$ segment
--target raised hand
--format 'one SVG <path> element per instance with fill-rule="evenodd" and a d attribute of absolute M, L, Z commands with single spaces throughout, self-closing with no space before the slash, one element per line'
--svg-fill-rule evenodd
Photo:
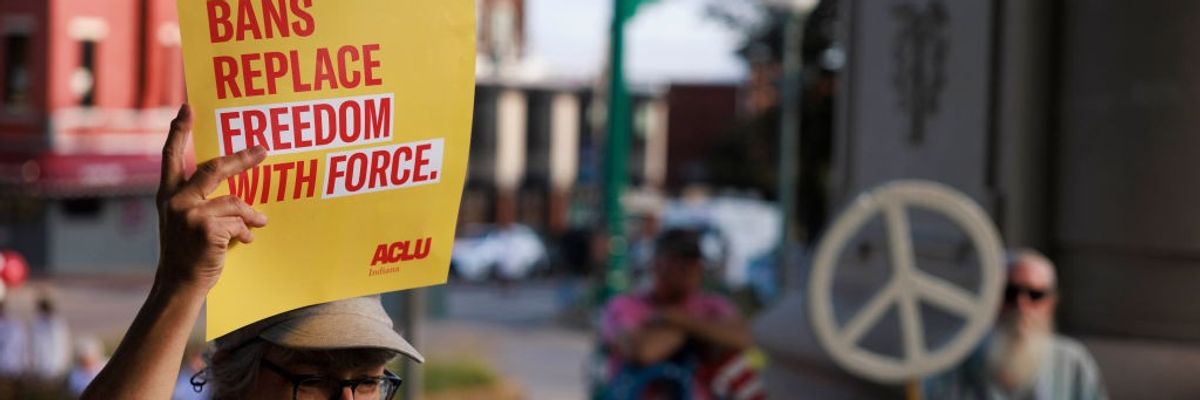
<path fill-rule="evenodd" d="M 222 180 L 240 173 L 262 162 L 267 152 L 260 146 L 202 163 L 190 178 L 185 177 L 184 156 L 186 144 L 192 125 L 191 108 L 185 104 L 171 125 L 169 134 L 163 149 L 161 182 L 157 196 L 157 207 L 159 212 L 160 248 L 159 280 L 178 289 L 196 290 L 204 295 L 215 285 L 223 268 L 225 254 L 234 241 L 249 243 L 254 239 L 252 229 L 266 226 L 267 218 L 235 196 L 224 196 L 213 199 L 207 198 L 215 191 Z"/>

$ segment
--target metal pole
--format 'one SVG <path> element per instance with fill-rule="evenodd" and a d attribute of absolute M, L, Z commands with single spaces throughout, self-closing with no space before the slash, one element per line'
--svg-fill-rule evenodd
<path fill-rule="evenodd" d="M 630 8 L 636 5 L 627 0 L 613 0 L 613 16 L 611 30 L 609 91 L 607 132 L 604 165 L 604 204 L 605 220 L 608 236 L 608 250 L 607 264 L 602 301 L 624 290 L 628 285 L 625 262 L 626 258 L 627 245 L 624 229 L 624 215 L 620 200 L 627 181 L 627 163 L 631 124 L 631 101 L 625 85 L 624 68 L 624 27 L 626 19 L 632 14 Z"/>
<path fill-rule="evenodd" d="M 413 289 L 401 292 L 403 310 L 402 308 L 403 327 L 406 338 L 414 347 L 420 349 L 420 330 L 424 317 L 425 289 Z M 402 391 L 404 400 L 416 400 L 421 398 L 423 390 L 423 375 L 418 363 L 405 357 L 404 362 Z"/>
<path fill-rule="evenodd" d="M 776 256 L 780 281 L 788 285 L 791 249 L 796 242 L 795 214 L 796 202 L 797 171 L 800 144 L 799 139 L 801 132 L 801 99 L 803 29 L 807 13 L 802 11 L 789 11 L 785 29 L 781 93 L 781 109 L 778 186 L 779 192 L 778 196 L 782 219 L 780 241 Z"/>

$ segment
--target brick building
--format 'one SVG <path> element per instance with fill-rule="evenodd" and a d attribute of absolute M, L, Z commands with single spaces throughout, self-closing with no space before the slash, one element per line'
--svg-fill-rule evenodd
<path fill-rule="evenodd" d="M 56 273 L 90 273 L 149 269 L 156 261 L 156 213 L 152 199 L 159 175 L 159 154 L 167 125 L 186 96 L 174 0 L 0 0 L 0 248 L 13 248 L 25 254 L 36 271 Z M 552 238 L 572 228 L 591 228 L 598 221 L 604 124 L 603 97 L 595 96 L 592 81 L 562 82 L 531 78 L 518 72 L 526 44 L 526 3 L 521 0 L 478 0 L 478 76 L 469 174 L 460 215 L 461 224 L 487 226 L 521 222 Z M 634 88 L 635 114 L 628 172 L 633 186 L 663 189 L 674 175 L 712 150 L 712 137 L 735 111 L 733 89 L 703 85 Z M 669 147 L 675 148 L 677 160 L 668 160 Z M 672 133 L 683 141 L 668 143 Z"/>
<path fill-rule="evenodd" d="M 159 153 L 168 121 L 185 98 L 175 5 L 172 0 L 50 0 L 44 1 L 0 0 L 0 247 L 16 249 L 24 253 L 36 270 L 66 271 L 107 270 L 151 264 L 157 254 L 154 242 L 156 222 L 152 196 L 158 177 Z"/>

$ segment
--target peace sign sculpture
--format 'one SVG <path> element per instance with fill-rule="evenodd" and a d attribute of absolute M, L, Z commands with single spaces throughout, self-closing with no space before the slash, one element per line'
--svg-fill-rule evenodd
<path fill-rule="evenodd" d="M 818 247 L 809 285 L 809 314 L 818 341 L 837 364 L 853 373 L 880 383 L 899 383 L 940 372 L 960 362 L 987 332 L 995 317 L 1003 278 L 1002 263 L 1002 246 L 995 227 L 984 211 L 967 196 L 945 185 L 926 181 L 895 181 L 860 195 L 830 228 Z M 834 315 L 832 286 L 839 254 L 856 232 L 876 215 L 882 213 L 892 269 L 891 280 L 840 327 Z M 906 207 L 926 209 L 943 215 L 966 233 L 980 259 L 980 293 L 975 293 L 917 268 Z M 862 348 L 858 343 L 894 304 L 897 308 L 903 348 L 900 359 Z M 938 349 L 927 349 L 920 309 L 920 301 L 965 319 L 965 325 Z"/>

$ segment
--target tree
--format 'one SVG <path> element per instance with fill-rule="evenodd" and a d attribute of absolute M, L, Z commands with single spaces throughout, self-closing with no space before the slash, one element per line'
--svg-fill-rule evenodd
<path fill-rule="evenodd" d="M 746 85 L 747 115 L 724 135 L 720 152 L 713 155 L 709 166 L 713 179 L 712 183 L 720 186 L 755 190 L 770 199 L 778 199 L 776 178 L 778 173 L 779 114 L 778 95 L 783 49 L 786 13 L 764 7 L 758 0 L 712 0 L 706 8 L 710 16 L 742 32 L 745 39 L 739 53 L 752 71 Z M 823 228 L 827 212 L 826 202 L 832 149 L 835 89 L 838 70 L 841 66 L 840 48 L 836 41 L 836 0 L 823 0 L 808 18 L 805 26 L 802 52 L 805 63 L 802 84 L 802 120 L 799 164 L 796 207 L 804 235 L 811 242 Z"/>

